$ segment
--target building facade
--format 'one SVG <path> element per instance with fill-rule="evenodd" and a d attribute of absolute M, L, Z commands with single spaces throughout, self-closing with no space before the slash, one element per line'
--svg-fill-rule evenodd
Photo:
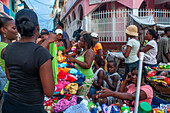
<path fill-rule="evenodd" d="M 3 15 L 6 16 L 13 17 L 14 18 L 17 11 L 19 11 L 21 9 L 25 8 L 29 8 L 24 1 L 20 0 L 0 0 L 0 12 L 3 17 Z"/>
<path fill-rule="evenodd" d="M 154 15 L 154 20 L 156 24 L 161 24 L 170 25 L 170 4 L 169 0 L 127 0 L 114 0 L 68 0 L 66 4 L 62 7 L 61 11 L 56 14 L 60 14 L 60 18 L 58 15 L 58 17 L 65 25 L 65 29 L 71 38 L 74 31 L 75 30 L 79 28 L 78 22 L 81 21 L 82 25 L 82 29 L 88 31 L 93 32 L 97 32 L 99 35 L 99 41 L 106 45 L 111 42 L 114 43 L 115 47 L 117 43 L 120 45 L 125 43 L 126 41 L 126 36 L 124 32 L 127 26 L 134 23 L 133 19 L 130 16 L 130 14 L 135 15 L 141 17 Z M 108 48 L 112 49 L 116 49 L 117 48 L 111 48 L 111 46 Z"/>

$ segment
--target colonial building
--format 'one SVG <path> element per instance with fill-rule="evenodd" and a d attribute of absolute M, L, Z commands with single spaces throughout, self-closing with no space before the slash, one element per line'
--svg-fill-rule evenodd
<path fill-rule="evenodd" d="M 118 43 L 120 45 L 125 43 L 126 41 L 126 37 L 124 32 L 127 26 L 134 23 L 133 19 L 130 16 L 130 14 L 135 15 L 140 17 L 145 16 L 149 16 L 154 15 L 154 20 L 156 24 L 162 24 L 169 25 L 170 23 L 170 4 L 169 0 L 116 0 L 68 0 L 66 3 L 65 0 L 55 0 L 57 1 L 59 5 L 57 6 L 61 9 L 55 14 L 54 22 L 56 22 L 60 19 L 65 25 L 65 29 L 71 39 L 74 30 L 78 29 L 79 25 L 78 24 L 80 20 L 82 24 L 82 29 L 88 31 L 93 32 L 97 32 L 99 35 L 99 41 L 102 42 L 103 46 L 109 44 L 107 43 L 112 43 L 107 49 L 121 49 L 119 48 L 115 48 Z M 115 46 L 113 46 L 113 43 L 114 43 Z M 56 15 L 61 15 L 59 16 Z"/>

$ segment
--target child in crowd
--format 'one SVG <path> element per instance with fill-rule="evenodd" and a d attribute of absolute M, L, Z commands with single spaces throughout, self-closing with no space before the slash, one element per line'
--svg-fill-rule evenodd
<path fill-rule="evenodd" d="M 119 99 L 125 100 L 124 103 L 128 106 L 130 106 L 132 112 L 134 109 L 136 93 L 137 80 L 138 74 L 138 67 L 134 67 L 131 72 L 127 75 L 125 80 L 122 84 L 119 89 L 119 92 L 116 92 L 111 90 L 107 88 L 103 88 L 102 86 L 103 91 L 99 91 L 96 93 L 101 93 L 95 97 L 97 98 L 102 98 L 111 96 Z M 146 75 L 146 71 L 144 68 L 142 71 L 141 86 L 140 85 L 139 105 L 142 102 L 149 102 L 147 103 L 151 104 L 153 96 L 153 91 L 151 86 L 145 84 L 144 82 Z M 131 84 L 127 86 L 127 87 L 126 89 L 127 82 L 128 84 L 130 80 L 131 82 Z"/>
<path fill-rule="evenodd" d="M 100 55 L 96 55 L 95 57 L 94 70 L 93 69 L 94 75 L 94 81 L 89 91 L 89 97 L 91 97 L 93 101 L 93 103 L 96 103 L 96 97 L 95 99 L 96 95 L 96 91 L 99 91 L 100 90 L 102 85 L 103 85 L 103 80 L 105 73 L 104 68 L 103 70 L 105 63 L 105 62 L 101 56 Z"/>
<path fill-rule="evenodd" d="M 120 75 L 116 72 L 117 70 L 116 64 L 118 64 L 114 61 L 109 61 L 107 66 L 109 74 L 104 77 L 104 83 L 103 87 L 106 88 L 107 88 L 113 91 L 117 92 L 119 88 L 120 84 Z M 109 96 L 108 97 L 103 99 L 104 100 L 100 102 L 103 104 L 104 103 L 108 105 L 110 105 L 116 103 L 116 99 L 117 100 L 115 97 Z"/>
<path fill-rule="evenodd" d="M 64 44 L 61 38 L 60 40 L 59 40 L 55 42 L 56 53 L 57 57 L 60 50 L 64 56 L 65 52 L 66 53 Z M 63 31 L 60 29 L 56 29 L 55 33 L 61 37 L 63 37 Z"/>

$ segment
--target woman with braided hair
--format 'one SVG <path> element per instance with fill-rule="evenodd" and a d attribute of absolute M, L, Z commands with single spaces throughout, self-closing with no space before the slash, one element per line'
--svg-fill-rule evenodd
<path fill-rule="evenodd" d="M 4 59 L 1 58 L 2 53 L 1 55 L 1 53 L 4 48 L 10 43 L 12 43 L 12 41 L 17 39 L 18 33 L 15 25 L 15 21 L 11 18 L 7 17 L 0 17 L 0 33 L 1 37 L 0 48 L 0 66 L 1 66 L 4 73 L 6 73 L 5 67 L 5 63 Z M 7 78 L 6 76 L 2 76 L 1 74 L 0 87 L 3 92 L 3 98 L 5 98 L 6 93 L 8 89 L 9 82 L 7 82 Z"/>
<path fill-rule="evenodd" d="M 70 57 L 69 57 L 66 59 L 67 61 L 75 63 L 75 65 L 86 78 L 85 82 L 84 80 L 83 88 L 82 88 L 78 91 L 78 95 L 82 95 L 87 96 L 87 92 L 88 93 L 91 86 L 94 80 L 94 74 L 92 68 L 92 67 L 94 63 L 95 58 L 94 51 L 90 48 L 94 47 L 94 43 L 92 39 L 90 34 L 84 34 L 84 35 L 80 37 L 80 41 L 79 44 L 80 46 L 83 50 L 82 54 L 75 59 L 76 58 Z"/>

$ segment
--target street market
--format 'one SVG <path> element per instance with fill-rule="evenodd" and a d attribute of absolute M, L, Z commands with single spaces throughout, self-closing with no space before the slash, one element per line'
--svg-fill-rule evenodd
<path fill-rule="evenodd" d="M 50 1 L 42 0 L 0 0 L 0 113 L 91 113 L 170 113 L 170 14 L 170 0 L 131 0 L 127 1 L 123 0 L 48 0 Z"/>

